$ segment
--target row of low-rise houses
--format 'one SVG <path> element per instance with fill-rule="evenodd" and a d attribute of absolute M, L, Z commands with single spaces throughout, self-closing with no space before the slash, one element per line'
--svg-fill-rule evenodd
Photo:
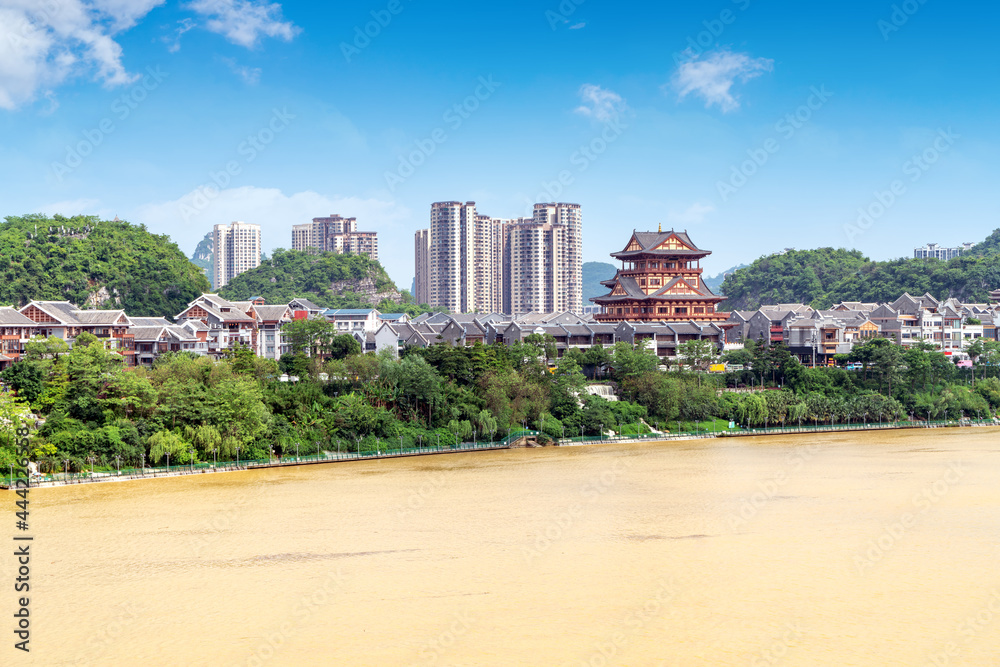
<path fill-rule="evenodd" d="M 233 302 L 213 294 L 202 294 L 170 321 L 162 317 L 130 317 L 122 310 L 84 310 L 69 302 L 33 301 L 19 309 L 0 307 L 0 369 L 20 359 L 30 339 L 53 336 L 71 343 L 84 331 L 105 341 L 106 347 L 123 355 L 126 366 L 150 366 L 160 354 L 185 351 L 219 358 L 236 345 L 249 348 L 262 358 L 276 359 L 291 350 L 282 328 L 296 319 L 323 319 L 333 324 L 336 332 L 354 336 L 366 353 L 388 349 L 395 355 L 408 346 L 426 347 L 443 342 L 454 346 L 523 342 L 533 334 L 550 335 L 559 357 L 572 348 L 610 347 L 621 341 L 633 345 L 643 342 L 661 358 L 676 357 L 679 345 L 692 340 L 708 340 L 717 350 L 732 349 L 752 340 L 783 344 L 806 365 L 831 364 L 835 354 L 849 353 L 853 345 L 874 337 L 884 337 L 906 347 L 925 340 L 956 360 L 967 358 L 966 348 L 978 338 L 997 340 L 1000 329 L 1000 291 L 994 304 L 963 304 L 954 299 L 939 301 L 928 294 L 918 297 L 905 294 L 892 303 L 843 302 L 826 311 L 799 304 L 775 304 L 752 311 L 732 311 L 725 322 L 684 321 L 680 322 L 598 322 L 592 316 L 569 313 L 483 314 L 426 313 L 413 318 L 401 313 L 384 314 L 375 309 L 325 309 L 305 299 L 296 299 L 287 304 L 269 305 L 259 298 Z"/>
<path fill-rule="evenodd" d="M 569 348 L 610 347 L 621 340 L 633 344 L 643 341 L 661 357 L 674 356 L 677 346 L 689 340 L 707 339 L 720 350 L 724 342 L 724 329 L 716 324 L 689 322 L 665 323 L 597 323 L 590 317 L 565 312 L 552 314 L 530 313 L 515 316 L 500 314 L 424 314 L 412 319 L 403 313 L 384 314 L 374 309 L 325 309 L 305 299 L 296 299 L 287 304 L 269 305 L 260 300 L 229 301 L 214 294 L 203 294 L 174 317 L 174 323 L 163 317 L 131 317 L 122 310 L 84 310 L 69 302 L 33 301 L 21 308 L 0 307 L 0 369 L 16 362 L 25 354 L 25 345 L 34 338 L 52 336 L 72 344 L 81 333 L 89 333 L 104 341 L 106 348 L 122 355 L 126 366 L 151 366 L 157 357 L 169 352 L 183 352 L 220 357 L 236 345 L 252 349 L 260 357 L 275 359 L 290 351 L 282 326 L 297 319 L 324 319 L 333 324 L 336 332 L 355 336 L 365 353 L 388 349 L 396 356 L 406 346 L 426 347 L 443 342 L 451 345 L 512 344 L 534 334 L 551 335 L 559 357 Z"/>
<path fill-rule="evenodd" d="M 967 349 L 977 338 L 997 340 L 1000 323 L 1000 304 L 966 304 L 954 299 L 940 301 L 928 294 L 918 297 L 905 293 L 891 303 L 843 302 L 828 310 L 817 310 L 803 304 L 779 304 L 765 306 L 755 311 L 732 311 L 725 324 L 727 345 L 737 345 L 753 340 L 783 344 L 804 363 L 812 365 L 832 364 L 834 354 L 848 354 L 855 344 L 874 337 L 883 337 L 905 347 L 914 345 L 922 341 L 933 345 L 957 361 L 968 358 Z"/>
<path fill-rule="evenodd" d="M 454 345 L 472 345 L 478 342 L 487 345 L 498 343 L 508 345 L 525 340 L 533 334 L 550 335 L 559 357 L 572 348 L 585 350 L 595 346 L 608 348 L 621 341 L 634 345 L 642 341 L 660 357 L 674 357 L 679 344 L 692 340 L 707 340 L 720 350 L 724 343 L 724 330 L 718 324 L 691 322 L 656 323 L 621 322 L 617 323 L 597 323 L 591 317 L 562 312 L 558 313 L 529 313 L 520 315 L 490 314 L 424 314 L 412 319 L 381 322 L 376 330 L 366 335 L 364 348 L 367 352 L 389 349 L 396 353 L 403 348 L 413 346 L 424 348 L 439 343 Z"/>

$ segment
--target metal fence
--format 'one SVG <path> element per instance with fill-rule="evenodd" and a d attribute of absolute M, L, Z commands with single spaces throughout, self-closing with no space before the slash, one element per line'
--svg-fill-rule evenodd
<path fill-rule="evenodd" d="M 275 467 L 282 467 L 343 461 L 425 455 L 441 453 L 509 448 L 510 444 L 523 437 L 538 435 L 537 431 L 520 430 L 511 432 L 501 440 L 480 440 L 468 442 L 441 442 L 437 440 L 422 446 L 413 447 L 393 446 L 393 440 L 380 441 L 375 448 L 362 451 L 339 450 L 300 456 L 286 454 L 280 457 L 274 456 L 267 459 L 244 459 L 231 461 L 186 463 L 159 467 L 126 467 L 111 469 L 94 469 L 77 472 L 54 472 L 37 476 L 31 479 L 31 486 L 75 484 L 149 478 Z M 9 489 L 18 476 L 11 477 L 12 469 L 0 478 L 0 487 Z"/>
<path fill-rule="evenodd" d="M 522 429 L 509 432 L 507 436 L 497 440 L 481 440 L 469 442 L 434 442 L 415 447 L 393 446 L 392 440 L 383 441 L 385 448 L 378 446 L 374 450 L 358 451 L 337 450 L 302 456 L 286 455 L 271 458 L 215 462 L 203 462 L 157 467 L 136 468 L 126 467 L 120 469 L 73 472 L 55 472 L 37 476 L 31 480 L 31 486 L 43 486 L 100 482 L 275 467 L 282 467 L 344 461 L 424 455 L 440 453 L 508 448 L 520 438 L 538 436 L 538 431 Z M 710 429 L 556 438 L 558 444 L 587 444 L 650 440 L 662 440 L 831 432 L 979 426 L 999 426 L 1000 420 L 961 420 L 848 423 L 844 424 L 802 424 L 755 427 L 739 427 L 724 430 Z M 12 468 L 0 477 L 0 487 L 10 489 L 15 479 L 25 477 L 14 475 Z"/>

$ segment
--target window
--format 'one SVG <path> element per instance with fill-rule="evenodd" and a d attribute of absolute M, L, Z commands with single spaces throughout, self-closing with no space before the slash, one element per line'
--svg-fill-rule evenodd
<path fill-rule="evenodd" d="M 675 314 L 682 315 L 687 314 L 688 309 L 686 308 L 688 307 L 679 307 L 675 308 Z"/>

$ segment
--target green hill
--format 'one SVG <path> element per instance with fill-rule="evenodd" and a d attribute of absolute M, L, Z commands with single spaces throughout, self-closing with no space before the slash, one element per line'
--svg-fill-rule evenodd
<path fill-rule="evenodd" d="M 32 300 L 69 300 L 82 307 L 123 308 L 131 316 L 172 316 L 180 311 L 192 300 L 210 288 L 202 270 L 192 264 L 167 236 L 150 234 L 144 226 L 121 221 L 101 221 L 96 216 L 50 217 L 38 213 L 20 217 L 8 216 L 0 226 L 0 302 L 21 306 Z"/>
<path fill-rule="evenodd" d="M 1000 230 L 996 230 L 984 243 L 973 248 L 979 253 L 972 253 L 946 262 L 934 259 L 900 259 L 885 261 L 872 261 L 855 250 L 824 248 L 813 250 L 796 250 L 761 258 L 726 278 L 721 288 L 727 299 L 719 308 L 726 310 L 752 310 L 769 303 L 805 303 L 817 308 L 825 308 L 842 301 L 882 302 L 893 301 L 906 291 L 915 296 L 929 293 L 937 299 L 956 298 L 964 302 L 989 303 L 989 291 L 1000 288 Z"/>
<path fill-rule="evenodd" d="M 214 243 L 213 234 L 210 232 L 200 241 L 190 259 L 191 263 L 202 269 L 207 279 L 211 282 L 212 278 L 214 255 Z"/>
<path fill-rule="evenodd" d="M 591 305 L 590 298 L 605 295 L 609 292 L 608 288 L 600 284 L 601 281 L 612 279 L 616 274 L 617 269 L 615 265 L 609 263 L 599 262 L 585 262 L 582 266 L 582 299 L 584 305 Z"/>
<path fill-rule="evenodd" d="M 240 274 L 218 292 L 225 298 L 235 300 L 246 300 L 252 297 L 264 297 L 268 303 L 285 303 L 297 297 L 306 298 L 320 306 L 331 308 L 356 308 L 375 307 L 384 312 L 408 312 L 412 314 L 432 310 L 413 303 L 409 292 L 398 290 L 380 263 L 360 255 L 328 253 L 315 254 L 280 249 L 275 249 L 271 258 L 263 259 L 260 266 Z"/>

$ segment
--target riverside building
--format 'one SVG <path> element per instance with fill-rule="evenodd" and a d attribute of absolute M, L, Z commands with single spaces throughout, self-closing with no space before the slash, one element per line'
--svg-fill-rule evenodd
<path fill-rule="evenodd" d="M 609 294 L 590 299 L 602 307 L 602 311 L 593 316 L 597 322 L 681 322 L 720 323 L 726 321 L 729 314 L 716 312 L 716 305 L 725 299 L 713 293 L 703 281 L 700 260 L 712 253 L 696 246 L 686 232 L 666 231 L 634 232 L 624 250 L 610 254 L 623 264 L 614 277 L 601 283 L 611 290 Z"/>

